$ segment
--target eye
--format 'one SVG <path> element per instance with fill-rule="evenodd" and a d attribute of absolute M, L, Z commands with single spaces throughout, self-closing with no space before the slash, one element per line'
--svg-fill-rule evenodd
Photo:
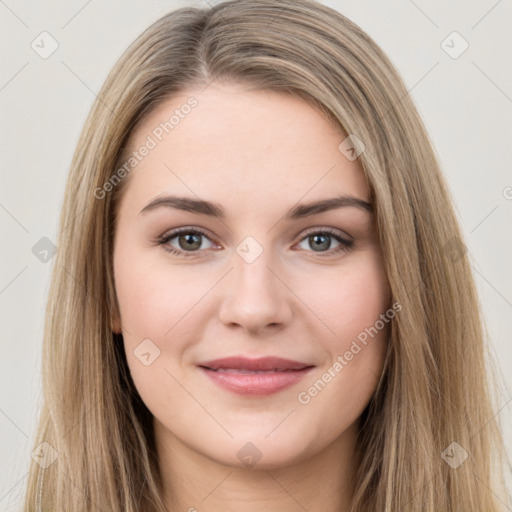
<path fill-rule="evenodd" d="M 350 250 L 355 243 L 351 240 L 346 239 L 336 232 L 330 229 L 325 229 L 320 231 L 311 231 L 306 237 L 302 239 L 301 243 L 305 243 L 312 247 L 314 253 L 322 253 L 318 255 L 324 258 L 324 255 L 331 255 Z M 332 239 L 334 239 L 338 245 L 333 249 L 331 249 Z"/>
<path fill-rule="evenodd" d="M 186 257 L 191 256 L 200 249 L 205 249 L 202 245 L 202 239 L 206 239 L 209 240 L 206 234 L 200 230 L 188 228 L 182 228 L 169 233 L 158 240 L 158 244 L 162 245 L 165 250 L 171 253 Z M 169 244 L 173 239 L 177 239 L 178 248 Z"/>
<path fill-rule="evenodd" d="M 206 233 L 195 228 L 180 228 L 159 238 L 156 243 L 164 248 L 168 252 L 181 257 L 188 257 L 195 256 L 202 250 L 214 247 L 214 245 L 211 241 Z M 350 250 L 354 246 L 354 241 L 346 239 L 336 232 L 327 228 L 321 230 L 311 231 L 304 237 L 298 245 L 306 243 L 312 248 L 314 253 L 321 257 L 329 256 Z M 204 238 L 210 242 L 210 247 L 203 247 Z M 333 238 L 338 245 L 334 248 L 331 248 Z M 170 242 L 176 240 L 175 245 Z"/>

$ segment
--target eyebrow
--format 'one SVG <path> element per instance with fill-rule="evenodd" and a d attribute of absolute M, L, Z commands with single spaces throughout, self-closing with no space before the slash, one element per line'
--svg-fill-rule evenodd
<path fill-rule="evenodd" d="M 361 199 L 350 195 L 341 195 L 336 197 L 298 205 L 289 210 L 285 216 L 285 220 L 296 220 L 335 209 L 345 207 L 352 207 L 369 213 L 373 213 L 373 205 Z M 201 215 L 213 217 L 221 219 L 225 219 L 226 215 L 222 207 L 218 204 L 213 202 L 185 197 L 167 195 L 158 197 L 153 200 L 140 211 L 139 215 L 156 209 L 162 207 L 172 208 L 186 211 Z"/>

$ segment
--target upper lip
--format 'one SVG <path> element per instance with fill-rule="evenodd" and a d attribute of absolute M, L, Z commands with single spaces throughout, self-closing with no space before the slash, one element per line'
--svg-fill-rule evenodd
<path fill-rule="evenodd" d="M 265 371 L 274 370 L 278 371 L 291 370 L 299 370 L 313 365 L 292 360 L 276 357 L 263 357 L 255 359 L 251 359 L 240 356 L 233 356 L 199 363 L 198 366 L 205 367 L 213 370 L 224 369 L 237 369 L 255 371 Z"/>

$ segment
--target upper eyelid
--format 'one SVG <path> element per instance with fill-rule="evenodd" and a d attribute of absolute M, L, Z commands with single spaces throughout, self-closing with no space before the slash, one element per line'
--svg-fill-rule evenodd
<path fill-rule="evenodd" d="M 195 233 L 200 234 L 204 236 L 214 243 L 216 237 L 212 237 L 207 231 L 200 228 L 184 227 L 186 228 L 177 228 L 168 232 L 164 233 L 159 239 L 164 239 L 170 240 L 183 233 Z"/>

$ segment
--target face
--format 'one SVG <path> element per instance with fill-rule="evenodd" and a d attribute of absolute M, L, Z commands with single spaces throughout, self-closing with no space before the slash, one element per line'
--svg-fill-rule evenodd
<path fill-rule="evenodd" d="M 207 89 L 185 91 L 162 104 L 132 133 L 130 149 L 145 154 L 127 178 L 115 230 L 114 271 L 120 317 L 114 320 L 114 330 L 123 334 L 128 364 L 137 390 L 154 417 L 157 435 L 207 458 L 232 466 L 244 466 L 250 459 L 270 468 L 310 458 L 352 431 L 375 390 L 382 370 L 389 330 L 390 297 L 374 219 L 362 202 L 369 202 L 369 192 L 359 161 L 350 161 L 338 147 L 345 138 L 318 111 L 299 98 L 273 92 L 250 91 L 240 86 L 211 84 Z M 335 208 L 303 206 L 345 197 Z"/>

